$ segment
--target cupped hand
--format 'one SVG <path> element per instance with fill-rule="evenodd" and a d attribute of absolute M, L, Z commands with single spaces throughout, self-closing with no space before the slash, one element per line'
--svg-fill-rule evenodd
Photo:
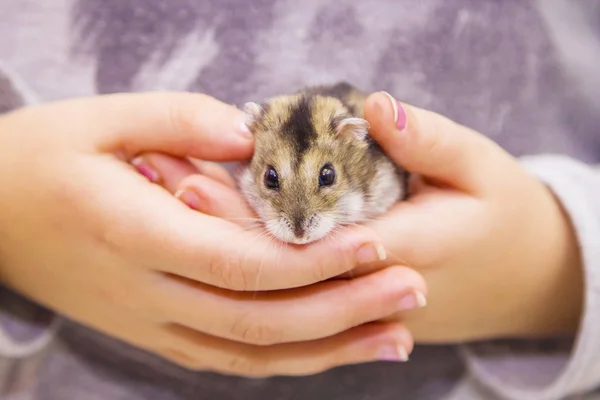
<path fill-rule="evenodd" d="M 361 266 L 345 276 L 363 276 L 391 265 L 403 265 L 420 271 L 428 285 L 427 307 L 397 314 L 387 320 L 401 321 L 409 328 L 417 343 L 450 343 L 498 338 L 544 337 L 576 332 L 582 305 L 582 274 L 576 239 L 567 216 L 549 189 L 535 177 L 527 172 L 517 160 L 488 138 L 438 114 L 398 102 L 385 93 L 374 93 L 365 103 L 365 116 L 371 126 L 371 133 L 393 160 L 413 172 L 410 199 L 397 205 L 385 215 L 365 224 L 383 238 L 388 255 L 387 260 Z M 240 194 L 232 189 L 217 191 L 200 178 L 183 179 L 180 187 L 197 192 L 212 212 L 248 218 L 253 213 L 242 206 Z M 220 206 L 214 206 L 218 196 Z M 226 211 L 222 204 L 230 204 Z"/>
<path fill-rule="evenodd" d="M 524 168 L 520 162 L 488 138 L 438 114 L 400 103 L 382 92 L 370 96 L 365 106 L 366 117 L 371 123 L 373 137 L 380 143 L 391 158 L 419 176 L 413 197 L 407 202 L 396 207 L 383 218 L 368 225 L 384 238 L 391 253 L 424 275 L 430 290 L 428 309 L 400 316 L 419 342 L 456 342 L 503 338 L 535 338 L 574 333 L 577 329 L 582 303 L 582 273 L 576 239 L 568 217 L 549 188 Z M 382 266 L 376 263 L 366 270 Z"/>
<path fill-rule="evenodd" d="M 426 291 L 422 277 L 407 268 L 397 267 L 349 282 L 322 282 L 382 256 L 380 240 L 372 230 L 365 228 L 348 231 L 343 240 L 300 247 L 284 247 L 233 222 L 190 210 L 160 186 L 151 183 L 135 171 L 130 162 L 147 152 L 215 161 L 232 161 L 247 158 L 252 154 L 253 139 L 238 126 L 244 115 L 239 110 L 202 94 L 154 93 L 150 94 L 120 94 L 65 101 L 18 110 L 0 117 L 0 282 L 66 316 L 132 344 L 157 353 L 188 367 L 245 375 L 308 374 L 342 364 L 370 361 L 380 358 L 401 359 L 412 350 L 412 338 L 406 329 L 397 323 L 371 323 L 402 309 L 402 299 L 415 290 Z"/>

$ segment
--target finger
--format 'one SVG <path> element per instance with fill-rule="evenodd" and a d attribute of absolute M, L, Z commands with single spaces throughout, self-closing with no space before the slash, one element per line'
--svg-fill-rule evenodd
<path fill-rule="evenodd" d="M 472 193 L 479 193 L 487 188 L 494 181 L 493 176 L 503 172 L 502 168 L 507 158 L 505 153 L 493 142 L 484 136 L 468 128 L 458 124 L 438 114 L 399 102 L 386 93 L 380 92 L 369 96 L 365 104 L 365 118 L 369 121 L 373 138 L 382 145 L 385 152 L 398 164 L 403 166 L 408 170 L 432 180 Z"/>
<path fill-rule="evenodd" d="M 332 280 L 307 287 L 283 291 L 252 293 L 246 292 L 242 293 L 232 292 L 185 280 L 168 277 L 152 288 L 151 301 L 156 304 L 157 313 L 172 322 L 215 336 L 249 344 L 262 345 L 312 340 L 327 337 L 368 322 L 376 321 L 400 312 L 424 306 L 427 290 L 424 280 L 416 271 L 402 267 L 392 267 L 352 280 Z M 202 304 L 202 307 L 188 307 L 189 304 Z"/>
<path fill-rule="evenodd" d="M 133 159 L 131 163 L 136 169 L 150 181 L 161 185 L 172 193 L 176 192 L 181 181 L 190 175 L 198 173 L 211 178 L 229 187 L 236 188 L 236 183 L 234 179 L 225 168 L 217 163 L 193 159 L 189 159 L 180 157 L 175 157 L 159 153 L 145 153 Z"/>
<path fill-rule="evenodd" d="M 111 158 L 81 161 L 90 163 L 85 175 L 94 174 L 95 180 L 80 178 L 87 185 L 72 185 L 63 189 L 73 196 L 81 196 L 82 190 L 90 200 L 81 204 L 93 220 L 89 222 L 102 242 L 123 257 L 152 270 L 169 273 L 215 286 L 233 290 L 273 290 L 304 286 L 331 278 L 353 269 L 358 265 L 386 259 L 386 253 L 377 234 L 366 226 L 354 226 L 341 229 L 335 238 L 328 237 L 306 245 L 285 245 L 262 232 L 249 231 L 232 222 L 192 210 L 160 187 L 150 184 L 138 174 L 123 174 L 122 164 Z M 104 207 L 105 211 L 101 214 L 97 214 L 98 207 Z M 112 187 L 116 190 L 106 191 L 106 187 Z"/>
<path fill-rule="evenodd" d="M 250 377 L 266 377 L 276 375 L 300 376 L 316 374 L 338 366 L 377 361 L 406 361 L 413 348 L 413 340 L 407 329 L 396 323 L 375 323 L 358 327 L 335 336 L 313 341 L 269 346 L 256 346 L 224 340 L 180 327 L 170 329 L 161 346 L 163 355 L 179 364 L 194 370 L 210 370 L 222 373 Z"/>
<path fill-rule="evenodd" d="M 190 161 L 185 158 L 171 156 L 159 153 L 146 153 L 133 159 L 131 163 L 136 169 L 150 181 L 161 185 L 171 193 L 175 193 L 181 182 L 184 178 L 193 174 L 198 173 L 197 169 Z"/>
<path fill-rule="evenodd" d="M 335 239 L 327 238 L 303 246 L 288 244 L 284 245 L 262 232 L 249 231 L 228 221 L 198 213 L 187 218 L 187 227 L 181 222 L 176 232 L 163 232 L 161 239 L 161 248 L 167 247 L 172 250 L 171 257 L 167 261 L 164 256 L 155 258 L 161 262 L 154 267 L 159 271 L 170 273 L 226 289 L 241 291 L 249 291 L 276 290 L 303 286 L 326 280 L 353 269 L 361 264 L 385 260 L 386 254 L 380 239 L 373 230 L 363 226 L 354 226 L 340 231 Z M 200 225 L 204 226 L 201 232 L 193 228 Z"/>
<path fill-rule="evenodd" d="M 187 177 L 181 181 L 176 196 L 191 208 L 213 216 L 228 220 L 247 228 L 257 228 L 262 227 L 260 220 L 242 196 L 240 192 L 222 183 L 216 181 L 206 176 L 196 174 Z"/>
<path fill-rule="evenodd" d="M 225 185 L 232 188 L 237 188 L 237 183 L 235 179 L 230 172 L 227 171 L 227 169 L 218 163 L 200 160 L 193 159 L 189 161 L 198 169 L 199 173 Z"/>
<path fill-rule="evenodd" d="M 384 217 L 370 221 L 365 225 L 378 233 L 379 237 L 384 238 L 383 244 L 388 251 L 388 257 L 385 263 L 378 263 L 362 266 L 352 271 L 355 275 L 360 275 L 393 263 L 405 265 L 418 270 L 429 269 L 451 264 L 461 257 L 464 250 L 464 243 L 475 242 L 477 238 L 484 237 L 490 234 L 490 224 L 482 220 L 482 216 L 488 215 L 489 211 L 485 210 L 487 203 L 470 195 L 455 191 L 451 192 L 443 189 L 428 187 L 419 193 L 418 203 L 403 202 L 396 204 Z M 473 221 L 474 219 L 482 222 L 464 229 L 456 221 Z M 451 209 L 452 219 L 440 219 L 439 215 L 447 215 Z M 405 240 L 398 240 L 401 236 Z M 444 201 L 439 201 L 442 196 Z M 455 234 L 460 230 L 460 235 Z"/>
<path fill-rule="evenodd" d="M 182 157 L 186 156 L 215 161 L 231 161 L 249 158 L 253 150 L 252 136 L 243 124 L 243 112 L 210 96 L 196 93 L 153 93 L 124 93 L 99 96 L 68 102 L 56 103 L 51 107 L 53 114 L 62 115 L 67 114 L 78 120 L 80 125 L 97 127 L 93 134 L 97 148 L 106 151 L 123 153 L 128 160 L 143 152 L 160 152 Z M 57 107 L 68 107 L 68 113 L 54 112 Z"/>

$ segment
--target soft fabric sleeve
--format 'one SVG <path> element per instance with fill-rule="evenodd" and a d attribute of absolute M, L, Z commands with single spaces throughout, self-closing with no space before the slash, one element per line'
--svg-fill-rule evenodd
<path fill-rule="evenodd" d="M 539 343 L 529 344 L 496 345 L 492 344 L 469 345 L 464 348 L 468 369 L 477 381 L 503 398 L 514 400 L 554 400 L 592 391 L 600 387 L 600 169 L 596 166 L 587 165 L 564 156 L 545 155 L 522 158 L 523 165 L 553 191 L 568 213 L 574 226 L 582 255 L 585 278 L 584 309 L 579 331 L 575 338 L 566 343 L 555 342 L 551 345 Z"/>
<path fill-rule="evenodd" d="M 31 356 L 46 347 L 55 335 L 60 319 L 55 314 L 20 296 L 0 284 L 0 357 L 15 358 L 23 358 Z"/>

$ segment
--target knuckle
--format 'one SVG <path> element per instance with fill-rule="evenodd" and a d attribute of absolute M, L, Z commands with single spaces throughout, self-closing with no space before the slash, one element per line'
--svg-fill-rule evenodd
<path fill-rule="evenodd" d="M 191 370 L 199 370 L 203 368 L 203 365 L 195 359 L 186 355 L 186 354 L 180 351 L 173 349 L 167 349 L 158 352 L 159 355 L 171 362 L 184 368 Z"/>
<path fill-rule="evenodd" d="M 320 282 L 325 280 L 328 278 L 327 273 L 327 265 L 323 259 L 319 257 L 319 259 L 316 263 L 312 264 L 311 272 L 312 276 L 312 280 L 315 282 Z"/>
<path fill-rule="evenodd" d="M 283 336 L 282 331 L 267 323 L 264 323 L 249 314 L 244 314 L 234 322 L 231 328 L 231 334 L 240 341 L 245 343 L 262 346 L 269 346 L 281 342 Z"/>
<path fill-rule="evenodd" d="M 353 248 L 351 244 L 344 241 L 336 241 L 334 244 L 334 250 L 329 253 L 324 257 L 318 257 L 315 262 L 305 264 L 308 269 L 307 276 L 311 277 L 311 283 L 321 282 L 329 279 L 337 275 L 347 272 L 349 267 L 353 262 L 351 255 L 353 251 Z"/>
<path fill-rule="evenodd" d="M 180 132 L 178 131 L 184 130 L 189 127 L 189 116 L 187 111 L 178 103 L 173 102 L 169 102 L 168 105 L 167 110 L 171 126 L 175 132 Z"/>
<path fill-rule="evenodd" d="M 244 291 L 248 289 L 246 271 L 239 253 L 237 252 L 233 252 L 225 254 L 216 252 L 209 259 L 209 274 L 216 284 L 227 289 L 239 291 Z"/>
<path fill-rule="evenodd" d="M 448 136 L 443 134 L 443 131 L 440 131 L 439 128 L 426 135 L 423 135 L 423 147 L 431 157 L 435 160 L 435 155 L 443 151 L 445 144 L 446 139 Z"/>
<path fill-rule="evenodd" d="M 196 131 L 195 120 L 196 113 L 189 107 L 187 107 L 177 102 L 169 102 L 166 108 L 168 115 L 168 119 L 172 134 L 176 135 L 184 148 L 193 148 L 193 147 L 197 140 L 193 135 L 185 134 L 187 133 Z"/>
<path fill-rule="evenodd" d="M 350 301 L 345 301 L 343 307 L 340 320 L 343 325 L 340 329 L 348 329 L 359 325 L 363 322 L 362 313 L 363 308 L 358 304 L 354 304 Z M 343 297 L 349 299 L 356 299 L 357 284 L 355 280 L 350 280 L 345 283 L 347 295 Z"/>
<path fill-rule="evenodd" d="M 130 292 L 124 288 L 118 285 L 103 286 L 98 287 L 99 294 L 105 303 L 115 305 L 129 304 Z"/>
<path fill-rule="evenodd" d="M 126 272 L 113 277 L 112 285 L 99 285 L 97 289 L 99 295 L 106 303 L 136 314 L 142 314 L 151 313 L 140 295 L 139 285 L 132 284 L 132 280 L 137 282 L 138 277 L 129 276 Z"/>
<path fill-rule="evenodd" d="M 253 357 L 246 355 L 238 355 L 230 357 L 226 364 L 226 368 L 228 372 L 248 377 L 261 378 L 270 376 L 268 369 L 268 363 L 257 360 Z"/>
<path fill-rule="evenodd" d="M 150 252 L 142 243 L 147 237 L 144 224 L 139 224 L 137 219 L 132 219 L 129 221 L 124 221 L 121 213 L 112 213 L 108 215 L 104 214 L 101 218 L 95 216 L 93 222 L 90 226 L 90 235 L 95 244 L 104 248 L 117 257 L 125 257 L 133 255 L 147 260 L 152 258 L 155 252 Z"/>

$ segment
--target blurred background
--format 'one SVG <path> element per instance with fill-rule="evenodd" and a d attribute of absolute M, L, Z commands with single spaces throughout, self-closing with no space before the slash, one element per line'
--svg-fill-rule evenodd
<path fill-rule="evenodd" d="M 0 113 L 23 105 L 89 94 L 149 90 L 198 90 L 235 104 L 296 90 L 305 85 L 345 80 L 366 91 L 387 90 L 401 100 L 440 112 L 493 138 L 513 154 L 564 153 L 588 162 L 600 161 L 600 1 L 590 0 L 489 1 L 473 0 L 339 1 L 211 0 L 59 0 L 0 0 Z M 62 393 L 73 393 L 79 386 L 87 388 L 80 398 L 129 399 L 180 399 L 341 399 L 346 400 L 437 399 L 437 394 L 450 392 L 465 370 L 454 346 L 418 346 L 407 365 L 379 364 L 344 367 L 314 377 L 252 380 L 201 373 L 186 372 L 69 321 L 59 331 L 52 349 L 32 363 L 0 361 L 0 370 L 14 369 L 5 393 L 16 392 L 20 383 L 35 376 L 44 399 L 64 399 Z M 40 311 L 1 287 L 2 308 L 0 315 L 15 333 L 41 326 L 42 322 L 22 317 L 29 306 L 33 315 Z M 94 397 L 93 393 L 112 393 L 111 397 Z M 111 386 L 125 379 L 129 386 Z"/>

